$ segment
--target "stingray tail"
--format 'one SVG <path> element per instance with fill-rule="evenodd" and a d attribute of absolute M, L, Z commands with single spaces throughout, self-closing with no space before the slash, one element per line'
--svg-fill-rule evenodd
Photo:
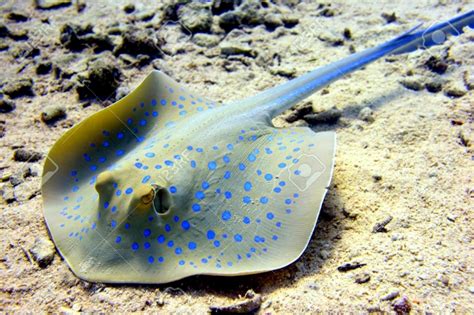
<path fill-rule="evenodd" d="M 386 55 L 405 53 L 421 48 L 425 49 L 433 45 L 443 44 L 448 35 L 460 35 L 463 31 L 463 27 L 468 26 L 474 29 L 474 9 L 468 12 L 455 17 L 447 21 L 433 25 L 423 30 L 419 30 L 421 24 L 413 28 L 399 36 L 376 47 L 357 53 L 351 55 L 341 60 L 314 70 L 297 78 L 263 92 L 240 103 L 240 110 L 248 111 L 253 115 L 263 114 L 266 117 L 273 117 L 277 115 L 325 86 L 345 75 L 359 69 L 364 66 Z"/>

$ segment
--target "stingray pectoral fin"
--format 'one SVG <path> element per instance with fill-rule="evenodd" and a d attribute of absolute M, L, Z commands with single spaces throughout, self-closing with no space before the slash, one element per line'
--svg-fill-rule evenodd
<path fill-rule="evenodd" d="M 251 148 L 240 158 L 240 162 L 228 179 L 231 183 L 225 193 L 228 199 L 224 200 L 220 206 L 222 210 L 214 216 L 221 221 L 220 233 L 226 233 L 234 241 L 231 245 L 222 250 L 222 268 L 207 272 L 224 275 L 249 274 L 281 268 L 295 261 L 303 252 L 307 246 L 314 230 L 321 207 L 330 182 L 334 163 L 335 141 L 335 132 L 315 133 L 308 128 L 289 128 L 287 129 L 273 129 L 271 133 L 262 135 L 251 144 Z"/>
<path fill-rule="evenodd" d="M 161 72 L 153 71 L 140 85 L 127 96 L 110 106 L 90 116 L 69 130 L 54 144 L 47 157 L 42 178 L 42 193 L 44 204 L 44 216 L 53 240 L 61 254 L 79 277 L 90 280 L 111 282 L 132 281 L 146 282 L 147 276 L 124 271 L 136 262 L 137 256 L 130 257 L 130 252 L 134 253 L 133 246 L 134 229 L 129 230 L 125 228 L 133 223 L 140 226 L 152 217 L 157 218 L 157 211 L 165 211 L 170 202 L 164 197 L 155 203 L 150 201 L 150 193 L 154 190 L 152 184 L 162 185 L 156 177 L 152 179 L 138 172 L 141 163 L 137 161 L 137 150 L 143 150 L 172 133 L 176 125 L 213 107 L 214 103 L 199 96 L 182 87 L 176 82 Z M 144 158 L 149 160 L 160 151 L 150 150 Z M 147 264 L 147 256 L 143 261 Z M 125 274 L 118 275 L 119 271 Z"/>

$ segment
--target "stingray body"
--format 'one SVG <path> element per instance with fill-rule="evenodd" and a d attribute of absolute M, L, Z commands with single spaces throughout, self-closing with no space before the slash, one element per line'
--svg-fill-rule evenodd
<path fill-rule="evenodd" d="M 391 41 L 310 73 L 251 98 L 225 105 L 216 103 L 188 90 L 161 72 L 154 71 L 129 95 L 111 106 L 89 117 L 71 129 L 57 141 L 49 153 L 43 173 L 43 193 L 45 218 L 55 244 L 76 275 L 90 281 L 122 283 L 163 283 L 198 274 L 221 275 L 244 275 L 278 269 L 296 260 L 306 248 L 313 231 L 332 175 L 335 147 L 335 134 L 331 132 L 316 133 L 305 127 L 278 129 L 270 123 L 273 117 L 332 81 L 386 54 L 410 51 L 419 43 L 422 33 L 412 30 Z M 472 22 L 472 11 L 433 28 L 430 33 L 441 30 L 447 32 L 453 27 L 457 30 Z"/>

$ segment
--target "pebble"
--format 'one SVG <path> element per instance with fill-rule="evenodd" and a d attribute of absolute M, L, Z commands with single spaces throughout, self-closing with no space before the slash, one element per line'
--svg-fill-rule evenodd
<path fill-rule="evenodd" d="M 46 107 L 42 110 L 41 117 L 40 117 L 43 122 L 47 124 L 53 124 L 58 121 L 63 119 L 66 118 L 66 110 L 64 106 L 62 105 L 50 105 Z"/>
<path fill-rule="evenodd" d="M 375 224 L 372 230 L 373 233 L 379 233 L 383 232 L 383 233 L 387 232 L 386 225 L 388 225 L 393 219 L 393 217 L 389 215 L 383 220 Z"/>
<path fill-rule="evenodd" d="M 193 35 L 193 42 L 197 45 L 203 47 L 207 47 L 207 48 L 216 46 L 219 44 L 220 40 L 219 36 L 215 35 L 200 33 Z"/>
<path fill-rule="evenodd" d="M 393 309 L 396 313 L 400 315 L 403 314 L 409 314 L 411 310 L 411 304 L 407 297 L 405 296 L 403 296 L 395 301 L 393 304 Z"/>
<path fill-rule="evenodd" d="M 21 78 L 14 80 L 10 81 L 3 87 L 2 92 L 6 95 L 10 96 L 11 98 L 15 98 L 23 96 L 34 96 L 33 87 L 33 80 L 30 78 Z"/>
<path fill-rule="evenodd" d="M 364 263 L 354 262 L 352 263 L 345 263 L 336 268 L 338 269 L 337 270 L 341 272 L 345 272 L 356 269 L 360 268 L 367 265 Z"/>
<path fill-rule="evenodd" d="M 474 294 L 474 286 L 472 286 L 468 288 L 468 291 L 472 294 Z"/>
<path fill-rule="evenodd" d="M 52 62 L 46 60 L 46 61 L 39 62 L 36 68 L 36 74 L 41 75 L 47 74 L 51 72 L 52 68 Z"/>
<path fill-rule="evenodd" d="M 100 34 L 96 34 L 93 32 L 93 28 L 91 24 L 84 25 L 66 24 L 61 27 L 60 34 L 60 42 L 67 48 L 73 51 L 81 51 L 84 49 L 93 47 L 95 53 L 101 52 L 107 50 L 114 50 L 114 45 L 111 39 L 106 35 Z"/>
<path fill-rule="evenodd" d="M 366 283 L 370 281 L 371 278 L 369 274 L 367 273 L 362 273 L 364 274 L 357 275 L 355 279 L 355 283 L 360 284 Z"/>
<path fill-rule="evenodd" d="M 252 313 L 259 309 L 262 303 L 262 297 L 260 294 L 256 294 L 253 290 L 249 290 L 245 295 L 245 300 L 237 303 L 225 306 L 210 306 L 210 310 L 211 314 L 224 314 L 222 313 L 231 314 L 237 314 Z"/>
<path fill-rule="evenodd" d="M 123 9 L 125 13 L 129 14 L 135 11 L 135 5 L 131 3 L 126 5 L 125 5 Z"/>
<path fill-rule="evenodd" d="M 232 11 L 228 11 L 230 12 L 226 12 L 219 17 L 218 23 L 221 28 L 227 32 L 228 32 L 237 27 L 241 24 L 241 18 L 238 12 Z"/>
<path fill-rule="evenodd" d="M 358 118 L 364 121 L 368 122 L 372 122 L 375 120 L 373 116 L 373 112 L 371 108 L 369 107 L 365 107 L 361 109 L 358 115 Z"/>
<path fill-rule="evenodd" d="M 221 53 L 221 54 L 229 56 L 230 55 L 240 55 L 238 54 L 247 55 L 251 55 L 252 51 L 252 49 L 249 45 L 226 41 L 227 42 L 223 42 L 219 45 Z"/>
<path fill-rule="evenodd" d="M 13 156 L 13 160 L 19 162 L 35 162 L 39 161 L 42 157 L 42 154 L 37 152 L 20 148 L 15 151 Z"/>
<path fill-rule="evenodd" d="M 380 298 L 381 301 L 387 301 L 392 300 L 399 296 L 399 294 L 400 294 L 398 290 L 395 290 Z"/>
<path fill-rule="evenodd" d="M 401 84 L 408 89 L 416 91 L 419 91 L 424 89 L 424 85 L 423 78 L 420 76 L 414 76 L 416 77 L 407 78 L 400 81 Z"/>
<path fill-rule="evenodd" d="M 68 6 L 72 4 L 72 0 L 35 0 L 35 4 L 37 9 L 47 10 L 51 9 L 55 9 Z"/>
<path fill-rule="evenodd" d="M 322 112 L 316 113 L 312 113 L 306 115 L 302 118 L 310 124 L 333 124 L 337 123 L 342 115 L 342 111 L 341 110 L 336 108 L 337 107 L 333 107 L 330 109 Z"/>
<path fill-rule="evenodd" d="M 435 73 L 440 74 L 444 74 L 446 71 L 448 67 L 448 64 L 439 58 L 440 57 L 431 56 L 424 64 L 426 68 Z"/>
<path fill-rule="evenodd" d="M 440 92 L 442 89 L 442 85 L 441 81 L 437 80 L 430 80 L 425 83 L 425 87 L 429 92 L 434 93 Z"/>
<path fill-rule="evenodd" d="M 13 101 L 5 99 L 0 99 L 0 113 L 8 113 L 14 110 L 16 107 L 15 103 Z"/>
<path fill-rule="evenodd" d="M 467 91 L 463 83 L 461 82 L 455 81 L 451 81 L 445 86 L 444 91 L 447 96 L 454 97 L 460 97 L 464 96 L 467 92 Z"/>
<path fill-rule="evenodd" d="M 383 13 L 381 14 L 382 18 L 384 18 L 387 23 L 391 23 L 396 21 L 397 19 L 396 15 L 393 11 L 392 13 L 388 14 L 390 13 Z"/>
<path fill-rule="evenodd" d="M 28 20 L 28 15 L 24 14 L 23 12 L 13 11 L 9 13 L 6 16 L 7 19 L 12 21 L 19 22 L 24 22 Z"/>
<path fill-rule="evenodd" d="M 205 5 L 199 2 L 192 2 L 183 6 L 178 9 L 178 14 L 179 20 L 182 26 L 193 33 L 200 32 L 209 32 L 211 28 L 212 24 L 212 14 L 209 8 Z"/>
<path fill-rule="evenodd" d="M 78 84 L 76 87 L 76 91 L 78 94 L 80 100 L 95 99 L 102 101 L 115 96 L 116 89 L 119 87 L 121 79 L 121 71 L 111 58 L 100 58 L 89 63 L 88 69 L 86 73 L 78 76 Z"/>
<path fill-rule="evenodd" d="M 54 244 L 48 239 L 43 237 L 37 237 L 33 245 L 29 250 L 33 257 L 33 258 L 41 268 L 45 268 L 52 262 L 54 258 L 55 252 Z"/>
<path fill-rule="evenodd" d="M 143 55 L 147 55 L 153 58 L 157 58 L 162 56 L 162 52 L 159 48 L 158 42 L 156 39 L 156 35 L 150 30 L 144 30 L 132 28 L 126 31 L 122 36 L 122 42 L 118 45 L 114 51 L 114 55 L 124 54 L 123 53 L 135 56 L 142 54 Z"/>

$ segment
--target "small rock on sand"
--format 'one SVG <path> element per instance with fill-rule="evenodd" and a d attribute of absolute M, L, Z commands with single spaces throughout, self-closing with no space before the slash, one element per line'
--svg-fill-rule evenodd
<path fill-rule="evenodd" d="M 12 98 L 15 98 L 23 96 L 32 96 L 34 95 L 33 88 L 33 80 L 30 78 L 21 78 L 19 79 L 13 80 L 9 82 L 3 87 L 2 92 Z"/>
<path fill-rule="evenodd" d="M 54 244 L 48 239 L 41 237 L 37 237 L 32 247 L 30 248 L 30 252 L 33 256 L 33 258 L 41 268 L 45 268 L 52 262 L 54 258 L 55 252 Z"/>
<path fill-rule="evenodd" d="M 373 116 L 373 112 L 371 108 L 367 107 L 365 107 L 361 109 L 359 113 L 358 118 L 367 122 L 372 122 L 375 120 Z"/>
<path fill-rule="evenodd" d="M 14 161 L 21 162 L 35 162 L 39 161 L 42 157 L 42 154 L 34 151 L 23 149 L 17 149 L 14 153 L 13 157 Z"/>
<path fill-rule="evenodd" d="M 41 114 L 41 120 L 47 124 L 52 124 L 59 120 L 64 119 L 66 116 L 66 110 L 64 106 L 60 105 L 52 105 L 45 107 Z"/>
<path fill-rule="evenodd" d="M 259 309 L 262 303 L 262 298 L 260 294 L 256 294 L 253 290 L 248 290 L 245 296 L 245 300 L 231 305 L 225 306 L 211 306 L 210 308 L 211 314 L 245 314 L 254 312 Z"/>
<path fill-rule="evenodd" d="M 405 296 L 404 296 L 394 301 L 393 305 L 393 309 L 398 315 L 405 314 L 409 314 L 411 310 L 411 304 L 407 297 Z"/>
<path fill-rule="evenodd" d="M 55 9 L 68 6 L 72 4 L 72 0 L 35 0 L 35 2 L 36 8 L 44 10 Z"/>
<path fill-rule="evenodd" d="M 16 107 L 15 103 L 13 101 L 5 99 L 0 99 L 0 113 L 8 113 L 14 110 Z"/>

